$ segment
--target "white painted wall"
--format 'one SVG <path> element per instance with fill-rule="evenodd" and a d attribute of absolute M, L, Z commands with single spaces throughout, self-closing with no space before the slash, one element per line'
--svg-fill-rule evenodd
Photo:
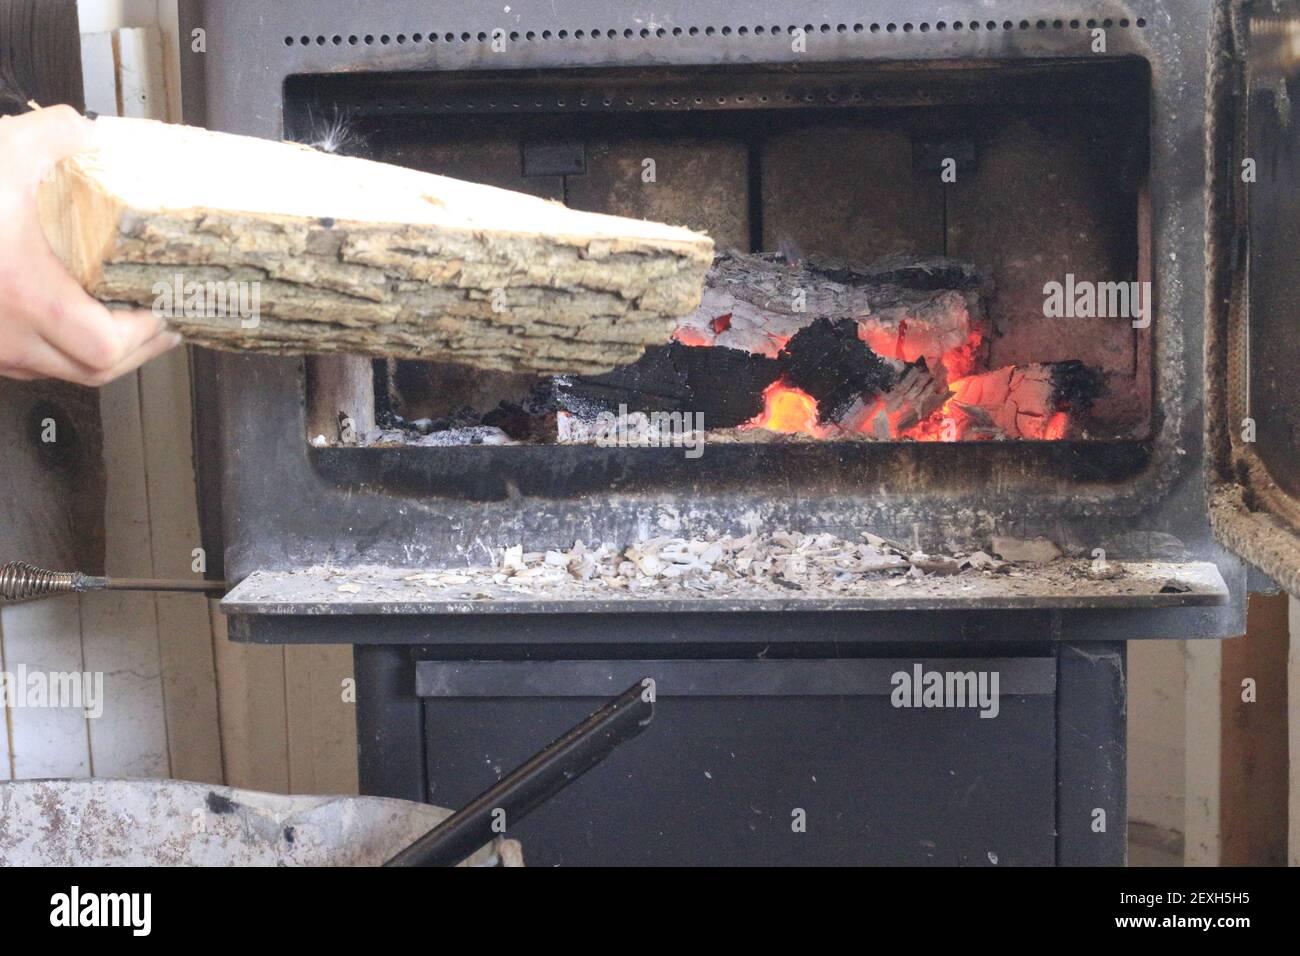
<path fill-rule="evenodd" d="M 1214 640 L 1184 641 L 1186 680 L 1184 702 L 1186 737 L 1184 864 L 1188 866 L 1217 866 L 1220 860 L 1221 840 L 1220 811 L 1221 739 L 1221 642 Z"/>
<path fill-rule="evenodd" d="M 152 27 L 158 25 L 160 0 L 78 0 L 77 7 L 82 34 L 105 32 L 124 27 Z M 169 4 L 174 8 L 175 0 Z"/>
<path fill-rule="evenodd" d="M 1156 829 L 1164 834 L 1183 834 L 1184 828 L 1186 750 L 1185 701 L 1186 682 L 1184 641 L 1132 641 L 1128 647 L 1128 783 L 1130 820 Z"/>
<path fill-rule="evenodd" d="M 80 601 L 75 595 L 55 599 L 7 607 L 0 611 L 0 632 L 3 636 L 4 671 L 16 677 L 24 673 L 81 673 L 84 669 L 81 636 Z M 13 778 L 84 776 L 92 772 L 87 718 L 80 708 L 23 707 L 5 708 L 9 765 L 8 770 Z"/>

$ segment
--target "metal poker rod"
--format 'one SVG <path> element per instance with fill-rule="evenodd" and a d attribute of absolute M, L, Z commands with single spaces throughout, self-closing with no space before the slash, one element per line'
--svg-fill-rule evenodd
<path fill-rule="evenodd" d="M 512 825 L 599 763 L 624 742 L 638 735 L 651 722 L 654 712 L 653 700 L 644 692 L 649 680 L 643 678 L 542 750 L 453 815 L 386 862 L 384 866 L 403 867 L 453 866 L 495 837 L 493 824 L 499 810 Z"/>
<path fill-rule="evenodd" d="M 16 602 L 74 593 L 104 590 L 157 592 L 223 592 L 229 589 L 224 581 L 204 581 L 165 579 L 110 578 L 86 575 L 79 572 L 63 572 L 44 569 L 22 562 L 10 562 L 0 567 L 0 600 Z"/>

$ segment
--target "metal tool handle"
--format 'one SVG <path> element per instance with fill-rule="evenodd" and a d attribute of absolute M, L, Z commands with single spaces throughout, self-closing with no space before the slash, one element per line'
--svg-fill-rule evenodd
<path fill-rule="evenodd" d="M 495 837 L 492 826 L 498 812 L 503 810 L 509 825 L 515 825 L 531 811 L 599 763 L 620 744 L 639 734 L 653 719 L 653 686 L 649 679 L 642 679 L 555 741 L 390 860 L 384 865 L 408 867 L 456 865 Z"/>
<path fill-rule="evenodd" d="M 155 591 L 172 592 L 223 592 L 228 590 L 227 583 L 220 581 L 201 581 L 166 579 L 136 579 L 97 577 L 85 575 L 78 572 L 52 571 L 21 562 L 10 562 L 0 567 L 0 601 L 24 601 L 45 597 L 99 590 Z"/>

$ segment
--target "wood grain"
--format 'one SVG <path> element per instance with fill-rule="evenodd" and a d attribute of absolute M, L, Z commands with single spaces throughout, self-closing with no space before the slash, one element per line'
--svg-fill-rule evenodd
<path fill-rule="evenodd" d="M 154 571 L 158 576 L 181 579 L 202 577 L 194 569 L 194 549 L 200 547 L 190 428 L 191 410 L 188 355 L 182 348 L 154 360 L 139 371 L 142 420 L 145 434 L 144 459 L 150 519 L 150 546 Z M 161 662 L 171 776 L 178 779 L 214 783 L 223 783 L 211 625 L 205 596 L 199 595 L 156 595 L 157 632 Z"/>
<path fill-rule="evenodd" d="M 344 699 L 343 681 L 353 677 L 353 654 L 350 646 L 295 645 L 284 647 L 290 782 L 291 793 L 316 794 L 357 794 L 358 788 L 356 712 L 354 703 Z"/>
<path fill-rule="evenodd" d="M 1288 744 L 1287 719 L 1288 596 L 1284 593 L 1270 595 L 1250 594 L 1246 635 L 1222 643 L 1222 665 L 1221 862 L 1222 866 L 1285 866 L 1287 855 Z M 1253 700 L 1243 700 L 1246 680 L 1254 682 Z"/>
<path fill-rule="evenodd" d="M 209 603 L 212 624 L 225 783 L 229 786 L 288 794 L 290 785 L 284 652 L 283 647 L 235 643 L 229 640 L 226 619 L 215 601 Z"/>
<path fill-rule="evenodd" d="M 89 723 L 95 775 L 126 778 L 170 776 L 156 599 L 152 593 L 100 592 L 81 596 L 82 640 L 86 670 L 103 673 L 106 701 L 103 715 Z M 106 439 L 104 452 L 107 475 L 106 518 L 106 574 L 124 577 L 156 577 L 151 554 L 151 526 L 145 460 L 145 436 L 141 414 L 137 372 L 101 388 L 101 403 Z"/>

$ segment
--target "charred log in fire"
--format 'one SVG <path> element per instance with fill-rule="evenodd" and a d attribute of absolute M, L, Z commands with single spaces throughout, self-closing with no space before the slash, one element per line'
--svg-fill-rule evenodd
<path fill-rule="evenodd" d="M 868 266 L 851 265 L 837 260 L 813 258 L 789 265 L 778 255 L 741 255 L 730 253 L 718 256 L 708 276 L 700 308 L 680 321 L 674 340 L 690 346 L 719 346 L 775 357 L 796 333 L 818 319 L 851 319 L 859 325 L 859 335 L 878 356 L 911 362 L 924 358 L 932 371 L 944 364 L 954 378 L 974 371 L 989 330 L 985 304 L 990 284 L 968 264 L 944 258 L 890 257 Z"/>
<path fill-rule="evenodd" d="M 893 387 L 902 375 L 896 364 L 880 357 L 859 336 L 856 321 L 818 318 L 798 331 L 783 347 L 776 360 L 784 384 L 799 390 L 816 400 L 820 412 L 819 421 L 823 423 L 838 422 L 852 406 L 875 398 Z"/>
<path fill-rule="evenodd" d="M 740 427 L 821 438 L 853 436 L 883 440 L 903 438 L 936 413 L 947 397 L 946 380 L 967 375 L 979 365 L 988 333 L 985 303 L 989 284 L 967 264 L 940 258 L 893 257 L 865 267 L 822 258 L 789 263 L 780 255 L 741 255 L 730 253 L 718 257 L 708 279 L 701 308 L 681 322 L 670 346 L 649 349 L 641 361 L 603 376 L 562 380 L 554 392 L 562 413 L 582 417 L 622 407 L 631 411 L 697 411 L 713 432 Z"/>
<path fill-rule="evenodd" d="M 782 374 L 777 359 L 732 348 L 694 348 L 676 342 L 648 349 L 639 361 L 599 376 L 555 379 L 552 394 L 559 411 L 583 418 L 623 408 L 635 412 L 697 412 L 709 428 L 730 428 L 750 420 L 763 411 L 763 391 Z"/>
<path fill-rule="evenodd" d="M 882 420 L 873 418 L 878 412 L 893 421 L 915 425 L 941 403 L 946 393 L 928 372 L 923 358 L 912 364 L 881 358 L 859 336 L 856 321 L 819 318 L 804 326 L 772 358 L 728 347 L 689 347 L 678 342 L 649 350 L 637 363 L 599 377 L 558 380 L 554 396 L 564 412 L 582 419 L 621 408 L 633 412 L 697 412 L 710 429 L 726 429 L 750 423 L 776 431 L 835 434 L 844 431 L 848 416 L 879 433 Z M 896 428 L 883 437 L 896 437 Z"/>
<path fill-rule="evenodd" d="M 1071 416 L 1086 413 L 1101 390 L 1099 375 L 1076 361 L 1007 367 L 957 380 L 950 385 L 952 397 L 945 403 L 941 414 L 953 423 L 957 432 L 967 439 L 1010 438 L 1053 440 L 1069 437 Z"/>

